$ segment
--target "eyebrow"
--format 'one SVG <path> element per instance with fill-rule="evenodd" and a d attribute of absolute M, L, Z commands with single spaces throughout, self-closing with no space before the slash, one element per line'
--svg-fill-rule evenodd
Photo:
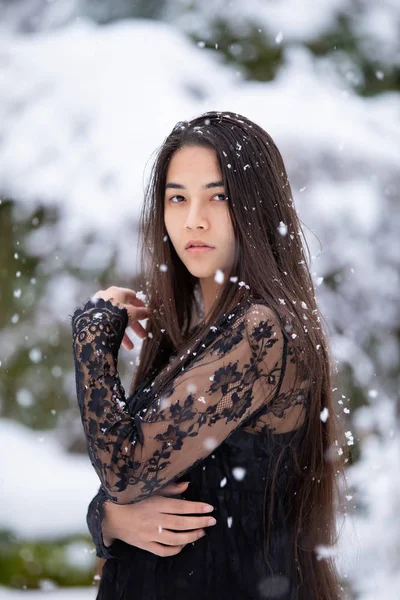
<path fill-rule="evenodd" d="M 221 180 L 219 181 L 211 182 L 206 184 L 202 186 L 202 189 L 209 189 L 217 187 L 223 187 L 224 185 L 223 181 Z M 170 188 L 184 190 L 186 189 L 183 185 L 173 182 L 167 182 L 165 188 L 168 189 Z"/>

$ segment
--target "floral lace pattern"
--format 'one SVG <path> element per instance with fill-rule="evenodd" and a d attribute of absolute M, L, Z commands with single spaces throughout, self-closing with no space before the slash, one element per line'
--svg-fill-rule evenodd
<path fill-rule="evenodd" d="M 192 356 L 183 357 L 182 371 L 158 396 L 152 397 L 151 386 L 144 389 L 148 401 L 138 412 L 131 412 L 137 404 L 128 402 L 117 369 L 118 352 L 128 321 L 127 310 L 99 298 L 87 301 L 82 309 L 77 308 L 72 316 L 73 342 L 77 396 L 89 457 L 100 479 L 104 494 L 114 502 L 125 504 L 137 502 L 155 493 L 198 464 L 222 443 L 240 426 L 251 428 L 262 421 L 264 433 L 277 434 L 296 429 L 303 421 L 307 388 L 303 384 L 293 393 L 291 385 L 295 377 L 295 364 L 290 359 L 290 344 L 275 313 L 266 305 L 256 304 L 240 307 L 225 319 L 226 327 L 212 327 L 207 343 L 193 349 Z"/>
<path fill-rule="evenodd" d="M 117 553 L 113 553 L 114 542 L 109 547 L 105 546 L 102 531 L 102 524 L 104 517 L 104 503 L 108 498 L 101 485 L 99 490 L 89 504 L 86 519 L 88 528 L 94 543 L 96 551 L 96 556 L 107 559 L 116 557 Z"/>

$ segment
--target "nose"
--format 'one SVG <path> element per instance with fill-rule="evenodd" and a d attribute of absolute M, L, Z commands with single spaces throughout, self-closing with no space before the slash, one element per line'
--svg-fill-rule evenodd
<path fill-rule="evenodd" d="M 187 216 L 185 225 L 187 229 L 206 228 L 208 225 L 208 221 L 205 208 L 200 205 L 192 202 L 187 212 Z"/>

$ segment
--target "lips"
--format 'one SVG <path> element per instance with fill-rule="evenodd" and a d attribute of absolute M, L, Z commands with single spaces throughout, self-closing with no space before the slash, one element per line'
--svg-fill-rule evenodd
<path fill-rule="evenodd" d="M 187 248 L 187 252 L 192 253 L 202 253 L 210 251 L 215 248 L 213 248 L 209 246 L 191 246 Z"/>
<path fill-rule="evenodd" d="M 212 248 L 214 247 L 200 240 L 191 240 L 185 245 L 185 249 L 188 249 L 192 247 L 205 247 Z"/>

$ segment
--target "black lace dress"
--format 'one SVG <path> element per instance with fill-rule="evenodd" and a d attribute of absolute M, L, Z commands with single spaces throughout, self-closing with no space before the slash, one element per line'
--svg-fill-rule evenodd
<path fill-rule="evenodd" d="M 99 491 L 89 505 L 87 521 L 96 546 L 96 555 L 106 558 L 98 591 L 97 600 L 227 599 L 234 600 L 266 599 L 294 600 L 300 587 L 290 542 L 290 526 L 285 518 L 285 504 L 291 468 L 290 449 L 293 440 L 301 435 L 309 404 L 308 381 L 303 378 L 293 392 L 296 367 L 288 334 L 273 311 L 267 305 L 244 300 L 212 326 L 206 340 L 182 358 L 182 371 L 159 397 L 152 395 L 152 382 L 147 380 L 127 399 L 117 369 L 117 355 L 128 320 L 128 312 L 109 301 L 91 299 L 73 312 L 72 321 L 77 396 L 89 456 L 101 482 Z M 217 524 L 207 529 L 204 537 L 184 547 L 179 554 L 169 557 L 160 557 L 119 540 L 105 547 L 101 531 L 104 502 L 135 503 L 156 493 L 172 481 L 191 481 L 181 498 L 212 504 Z M 269 554 L 264 556 L 263 511 L 268 494 L 271 466 L 278 455 L 281 466 L 273 507 L 273 529 Z"/>

